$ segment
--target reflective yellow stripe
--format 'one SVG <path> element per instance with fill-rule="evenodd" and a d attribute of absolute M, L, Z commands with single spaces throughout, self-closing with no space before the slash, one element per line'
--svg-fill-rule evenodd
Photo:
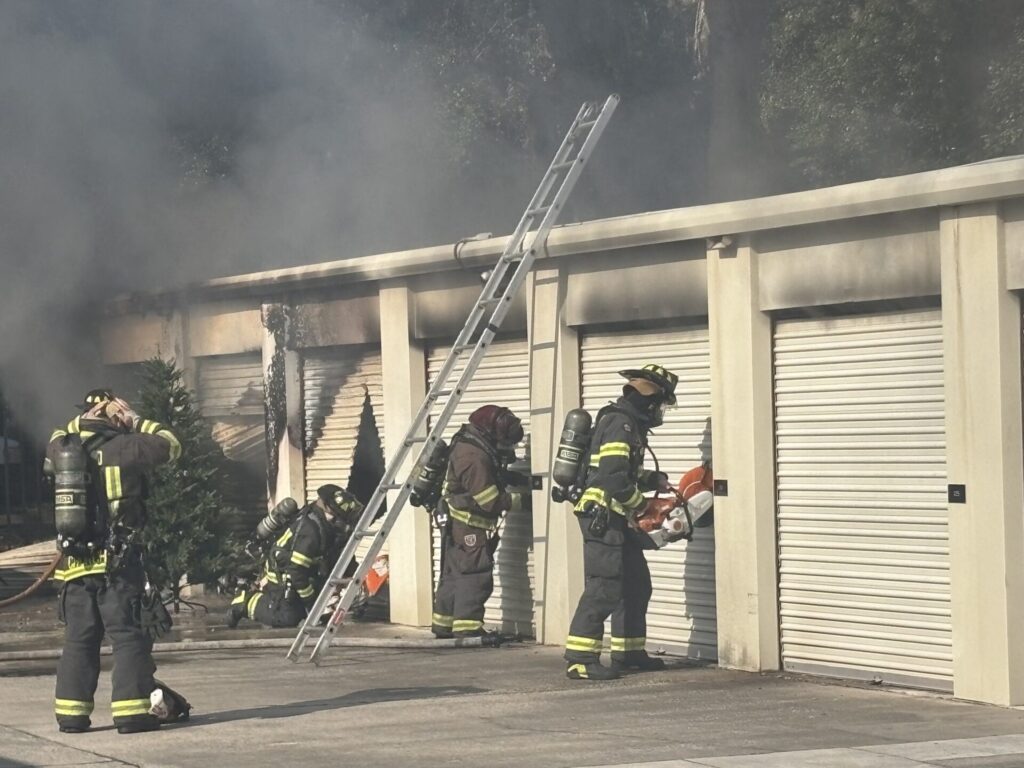
<path fill-rule="evenodd" d="M 601 445 L 599 452 L 600 457 L 616 456 L 629 458 L 630 454 L 630 447 L 628 443 L 620 442 L 610 442 Z"/>
<path fill-rule="evenodd" d="M 476 494 L 472 497 L 478 504 L 482 506 L 498 498 L 500 492 L 496 485 L 491 485 Z"/>
<path fill-rule="evenodd" d="M 433 613 L 432 616 L 432 624 L 449 628 L 451 628 L 455 618 L 452 616 Z"/>
<path fill-rule="evenodd" d="M 645 649 L 646 637 L 641 637 L 621 638 L 612 636 L 610 648 L 614 652 L 622 652 L 640 650 Z"/>
<path fill-rule="evenodd" d="M 51 434 L 49 442 L 53 442 L 55 440 L 65 436 L 69 433 L 61 429 L 57 429 Z"/>
<path fill-rule="evenodd" d="M 483 622 L 478 620 L 454 620 L 452 626 L 453 632 L 462 632 L 479 630 L 483 628 Z"/>
<path fill-rule="evenodd" d="M 568 667 L 568 672 L 576 672 L 580 678 L 588 679 L 588 675 L 585 664 L 573 664 Z"/>
<path fill-rule="evenodd" d="M 596 488 L 588 488 L 581 497 L 574 510 L 581 513 L 588 502 L 592 502 L 604 506 L 606 497 L 605 493 L 601 490 Z M 625 511 L 622 504 L 621 504 L 611 497 L 607 497 L 607 506 L 614 512 L 620 515 L 624 515 Z"/>
<path fill-rule="evenodd" d="M 276 546 L 282 546 L 286 545 L 293 535 L 293 531 L 290 527 L 280 536 L 276 542 Z"/>
<path fill-rule="evenodd" d="M 602 641 L 600 638 L 596 639 L 569 635 L 567 638 L 565 646 L 567 650 L 586 652 L 600 653 L 602 646 Z"/>
<path fill-rule="evenodd" d="M 116 718 L 119 717 L 126 717 L 138 715 L 144 715 L 149 713 L 150 702 L 148 698 L 145 699 L 135 699 L 112 701 L 111 706 L 112 715 Z"/>
<path fill-rule="evenodd" d="M 291 555 L 291 562 L 297 565 L 308 568 L 313 566 L 315 560 L 297 551 L 293 551 Z"/>
<path fill-rule="evenodd" d="M 277 574 L 267 569 L 264 573 L 264 577 L 271 583 L 275 584 L 279 584 L 280 580 Z"/>
<path fill-rule="evenodd" d="M 108 500 L 114 500 L 122 498 L 123 494 L 121 480 L 121 471 L 119 466 L 106 466 L 104 471 L 106 486 L 106 494 Z"/>
<path fill-rule="evenodd" d="M 86 561 L 70 556 L 66 557 L 63 566 L 56 571 L 54 576 L 56 580 L 70 581 L 86 575 L 101 574 L 106 573 L 106 553 L 102 552 L 94 560 Z"/>
<path fill-rule="evenodd" d="M 55 698 L 54 714 L 68 716 L 88 716 L 94 711 L 94 703 L 90 701 L 74 700 Z"/>
<path fill-rule="evenodd" d="M 182 450 L 181 444 L 173 433 L 165 429 L 161 429 L 156 435 L 163 438 L 169 443 L 170 457 L 170 461 L 175 461 L 181 456 Z"/>
<path fill-rule="evenodd" d="M 643 504 L 645 500 L 643 495 L 638 488 L 634 488 L 634 492 L 626 502 L 624 502 L 622 506 L 626 509 L 633 510 Z"/>
<path fill-rule="evenodd" d="M 231 603 L 232 605 L 244 603 L 247 600 L 245 591 L 242 591 L 239 595 L 234 598 Z"/>
<path fill-rule="evenodd" d="M 68 433 L 80 433 L 80 422 L 81 416 L 77 416 L 69 422 L 66 428 Z"/>
<path fill-rule="evenodd" d="M 247 606 L 247 613 L 249 618 L 253 618 L 255 609 L 258 603 L 263 596 L 262 592 L 256 592 L 249 600 Z"/>
<path fill-rule="evenodd" d="M 449 506 L 449 510 L 451 518 L 470 526 L 487 530 L 494 530 L 497 524 L 497 520 L 483 517 L 463 510 L 459 510 Z"/>
<path fill-rule="evenodd" d="M 297 590 L 298 595 L 303 598 L 307 598 L 311 596 L 316 592 L 312 584 L 311 584 L 305 588 Z"/>

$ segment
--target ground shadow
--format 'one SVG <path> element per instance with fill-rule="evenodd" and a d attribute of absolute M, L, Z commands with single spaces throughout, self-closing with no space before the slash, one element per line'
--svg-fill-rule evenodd
<path fill-rule="evenodd" d="M 231 710 L 196 715 L 187 723 L 188 727 L 216 724 L 249 719 L 274 719 L 298 716 L 324 710 L 332 710 L 377 703 L 448 697 L 479 693 L 487 693 L 489 689 L 467 686 L 426 686 L 425 687 L 381 688 L 356 691 L 336 697 L 243 709 Z"/>

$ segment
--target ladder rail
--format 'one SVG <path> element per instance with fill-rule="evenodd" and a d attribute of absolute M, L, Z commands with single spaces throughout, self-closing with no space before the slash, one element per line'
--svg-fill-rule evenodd
<path fill-rule="evenodd" d="M 389 459 L 379 482 L 286 656 L 296 662 L 341 584 L 340 597 L 309 658 L 319 664 L 358 593 L 362 583 L 410 495 L 413 481 L 433 452 L 507 314 L 514 298 L 537 257 L 536 244 L 545 242 L 588 159 L 588 154 L 600 137 L 618 103 L 618 96 L 612 93 L 600 107 L 597 102 L 584 102 L 493 269 L 489 273 L 479 297 L 393 456 Z M 363 539 L 373 536 L 368 548 L 352 575 L 344 577 Z M 371 529 L 387 499 L 388 490 L 398 490 L 375 532 Z M 465 365 L 454 384 L 448 384 L 466 353 Z M 410 467 L 409 460 L 415 445 L 423 443 Z M 440 408 L 424 434 L 424 429 L 440 401 Z M 404 481 L 396 482 L 397 475 L 408 465 Z M 493 304 L 489 317 L 486 309 Z M 531 234 L 529 249 L 525 244 Z"/>

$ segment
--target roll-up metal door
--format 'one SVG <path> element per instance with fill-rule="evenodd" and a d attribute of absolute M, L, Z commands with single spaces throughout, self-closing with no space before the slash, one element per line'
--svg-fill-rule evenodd
<path fill-rule="evenodd" d="M 382 367 L 380 349 L 361 347 L 342 347 L 311 350 L 304 354 L 302 378 L 303 384 L 305 466 L 305 481 L 307 501 L 315 500 L 317 488 L 330 482 L 346 489 L 353 467 L 363 412 L 368 398 L 373 415 L 378 438 L 382 445 L 383 404 Z M 361 539 L 355 553 L 359 562 L 372 542 L 372 536 Z M 388 554 L 386 541 L 380 554 Z M 378 530 L 375 524 L 370 530 Z"/>
<path fill-rule="evenodd" d="M 201 412 L 210 424 L 213 438 L 221 447 L 228 462 L 226 484 L 223 490 L 226 502 L 239 510 L 241 516 L 232 527 L 246 533 L 267 510 L 267 461 L 262 356 L 257 353 L 198 358 L 198 399 Z"/>
<path fill-rule="evenodd" d="M 654 331 L 586 334 L 581 339 L 581 367 L 583 407 L 595 417 L 598 410 L 621 395 L 625 381 L 617 372 L 627 368 L 638 368 L 647 363 L 658 363 L 679 376 L 676 407 L 667 411 L 664 424 L 651 432 L 648 442 L 657 456 L 659 466 L 675 485 L 684 472 L 711 458 L 709 333 L 706 326 Z M 663 649 L 701 659 L 717 659 L 716 601 L 713 527 L 697 528 L 691 542 L 679 541 L 660 550 L 646 552 L 654 590 L 647 614 L 648 649 Z M 654 468 L 649 454 L 644 466 Z"/>
<path fill-rule="evenodd" d="M 866 316 L 778 322 L 774 338 L 775 392 L 782 659 L 787 669 L 948 689 L 953 685 L 941 316 L 936 310 Z"/>
<path fill-rule="evenodd" d="M 494 591 L 486 606 L 485 623 L 507 633 L 515 633 L 531 637 L 535 635 L 533 599 L 534 590 L 533 535 L 532 516 L 528 513 L 508 513 L 495 559 L 494 576 Z M 446 441 L 467 421 L 470 414 L 480 406 L 493 403 L 508 407 L 521 419 L 528 442 L 530 417 L 529 376 L 529 358 L 527 342 L 523 340 L 495 341 L 479 367 L 450 421 L 445 436 Z M 450 347 L 434 345 L 428 351 L 428 380 L 432 382 L 447 357 Z M 438 579 L 440 543 L 436 529 L 434 535 L 434 571 L 435 585 Z M 456 367 L 453 376 L 457 377 L 465 367 Z"/>
<path fill-rule="evenodd" d="M 317 487 L 327 483 L 347 487 L 358 441 L 360 424 L 365 403 L 368 396 L 377 428 L 383 425 L 383 398 L 381 358 L 379 350 L 360 347 L 311 350 L 303 356 L 303 381 L 305 473 L 307 501 L 315 499 Z"/>

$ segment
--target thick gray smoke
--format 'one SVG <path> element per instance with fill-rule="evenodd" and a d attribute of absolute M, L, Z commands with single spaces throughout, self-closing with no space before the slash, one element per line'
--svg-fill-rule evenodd
<path fill-rule="evenodd" d="M 42 434 L 89 388 L 98 384 L 95 342 L 84 318 L 94 317 L 105 300 L 121 291 L 180 285 L 207 277 L 445 241 L 476 230 L 472 209 L 454 216 L 452 200 L 472 198 L 454 185 L 447 142 L 429 85 L 399 47 L 381 45 L 337 12 L 309 0 L 268 1 L 246 0 L 132 0 L 70 3 L 59 0 L 9 0 L 0 5 L 0 300 L 4 330 L 0 337 L 0 383 L 24 425 L 39 419 Z M 518 166 L 496 157 L 506 169 Z"/>

